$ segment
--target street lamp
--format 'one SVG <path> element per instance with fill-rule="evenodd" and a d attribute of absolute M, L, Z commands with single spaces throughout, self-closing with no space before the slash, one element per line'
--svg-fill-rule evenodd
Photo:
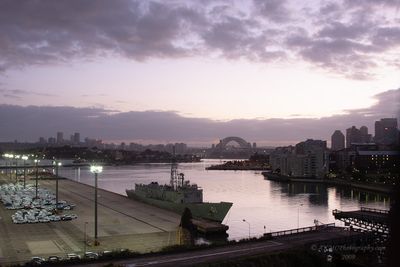
<path fill-rule="evenodd" d="M 10 167 L 10 180 L 12 180 L 12 158 L 15 156 L 12 154 L 8 154 L 8 158 L 10 159 L 9 163 Z"/>
<path fill-rule="evenodd" d="M 58 197 L 59 193 L 58 195 L 58 190 L 59 178 L 58 173 L 59 167 L 63 164 L 59 161 L 55 160 L 54 162 L 53 160 L 53 165 L 55 165 L 56 169 L 56 210 L 58 210 L 58 199 L 59 199 Z"/>
<path fill-rule="evenodd" d="M 6 171 L 5 175 L 7 176 L 8 168 L 7 169 L 8 163 L 8 159 L 7 161 L 8 157 L 8 154 L 6 153 L 2 155 L 5 160 L 5 167 L 6 167 L 5 171 Z"/>
<path fill-rule="evenodd" d="M 88 223 L 89 222 L 85 222 L 84 225 L 84 256 L 86 253 L 87 237 L 86 232 L 86 227 Z"/>
<path fill-rule="evenodd" d="M 14 156 L 15 160 L 15 171 L 16 179 L 16 183 L 18 183 L 18 167 L 17 169 L 18 165 L 18 160 L 20 157 L 20 155 L 16 155 Z"/>
<path fill-rule="evenodd" d="M 40 161 L 41 160 L 35 159 L 34 162 L 35 162 L 36 172 L 35 186 L 36 190 L 35 192 L 36 192 L 35 196 L 37 197 L 35 197 L 37 200 L 38 196 L 38 164 Z"/>
<path fill-rule="evenodd" d="M 250 240 L 250 235 L 251 237 L 250 232 L 250 223 L 244 219 L 243 218 L 243 222 L 246 222 L 248 224 L 249 238 Z"/>
<path fill-rule="evenodd" d="M 95 231 L 94 236 L 95 234 L 95 239 L 94 244 L 96 245 L 100 244 L 98 242 L 98 233 L 97 229 L 98 225 L 97 220 L 98 222 L 97 205 L 97 199 L 98 195 L 97 191 L 98 185 L 98 174 L 102 172 L 103 167 L 98 165 L 92 165 L 91 167 L 90 165 L 90 170 L 95 176 Z"/>
<path fill-rule="evenodd" d="M 299 228 L 299 214 L 300 206 L 303 206 L 303 204 L 299 204 L 298 207 L 297 220 L 297 228 Z"/>
<path fill-rule="evenodd" d="M 28 156 L 24 155 L 20 158 L 23 160 L 24 170 L 24 182 L 23 184 L 25 189 L 26 185 L 26 160 L 28 160 Z"/>

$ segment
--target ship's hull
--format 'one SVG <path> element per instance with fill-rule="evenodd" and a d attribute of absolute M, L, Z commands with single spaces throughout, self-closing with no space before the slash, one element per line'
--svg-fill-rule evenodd
<path fill-rule="evenodd" d="M 194 218 L 205 219 L 220 222 L 222 222 L 232 205 L 230 202 L 210 203 L 205 202 L 201 203 L 177 203 L 146 197 L 136 193 L 135 190 L 126 190 L 127 196 L 132 199 L 138 200 L 145 203 L 159 207 L 163 209 L 169 210 L 179 214 L 182 214 L 185 208 L 189 208 Z"/>

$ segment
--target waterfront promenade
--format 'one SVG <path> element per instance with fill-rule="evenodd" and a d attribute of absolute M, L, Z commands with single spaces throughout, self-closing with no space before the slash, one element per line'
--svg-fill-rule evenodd
<path fill-rule="evenodd" d="M 94 188 L 90 186 L 62 178 L 59 182 L 60 199 L 76 204 L 75 208 L 67 213 L 76 213 L 79 217 L 75 220 L 46 223 L 26 224 L 12 224 L 11 216 L 16 210 L 7 210 L 0 202 L 0 266 L 12 263 L 24 262 L 35 256 L 47 257 L 53 255 L 65 257 L 67 253 L 83 253 L 85 249 L 84 237 L 85 229 L 89 243 L 86 247 L 86 251 L 100 251 L 127 248 L 134 251 L 143 252 L 156 251 L 165 246 L 176 244 L 176 231 L 181 217 L 174 213 L 132 200 L 121 195 L 100 189 L 98 191 L 98 230 L 100 246 L 93 246 L 94 224 Z M 39 180 L 39 186 L 55 191 L 55 180 Z M 9 183 L 11 179 L 0 173 L 0 183 Z M 30 184 L 35 182 L 31 179 Z"/>

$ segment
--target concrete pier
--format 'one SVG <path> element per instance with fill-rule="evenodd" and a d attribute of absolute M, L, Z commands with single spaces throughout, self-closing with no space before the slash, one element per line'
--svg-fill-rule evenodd
<path fill-rule="evenodd" d="M 34 256 L 46 257 L 53 255 L 65 257 L 67 253 L 83 253 L 85 249 L 85 227 L 88 241 L 85 251 L 100 251 L 126 248 L 140 252 L 156 251 L 167 245 L 173 245 L 177 243 L 176 231 L 180 221 L 180 216 L 172 212 L 129 199 L 124 196 L 98 188 L 98 231 L 100 246 L 93 246 L 94 224 L 94 188 L 71 180 L 64 179 L 59 181 L 59 199 L 77 204 L 73 210 L 63 212 L 77 214 L 78 218 L 71 221 L 29 224 L 13 224 L 11 217 L 17 210 L 6 210 L 4 206 L 0 203 L 0 265 L 27 261 Z M 39 186 L 55 191 L 55 180 L 39 180 Z M 0 174 L 0 183 L 8 183 L 11 181 L 4 174 Z M 33 184 L 34 180 L 28 182 Z"/>

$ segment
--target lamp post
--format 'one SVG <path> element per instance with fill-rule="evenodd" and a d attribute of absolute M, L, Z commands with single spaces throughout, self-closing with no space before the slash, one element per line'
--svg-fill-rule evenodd
<path fill-rule="evenodd" d="M 15 171 L 16 179 L 16 183 L 18 183 L 18 167 L 17 169 L 18 165 L 18 160 L 20 157 L 20 155 L 16 155 L 14 156 L 15 160 Z"/>
<path fill-rule="evenodd" d="M 297 220 L 297 228 L 299 228 L 299 214 L 300 206 L 303 206 L 303 204 L 299 204 L 298 207 Z"/>
<path fill-rule="evenodd" d="M 89 222 L 85 222 L 84 225 L 84 256 L 86 253 L 87 237 L 86 232 L 86 227 L 88 223 Z"/>
<path fill-rule="evenodd" d="M 36 190 L 35 193 L 35 197 L 37 200 L 38 196 L 38 162 L 39 164 L 40 160 L 36 159 L 34 160 L 36 169 L 35 186 Z"/>
<path fill-rule="evenodd" d="M 10 167 L 10 182 L 12 179 L 12 158 L 15 156 L 12 154 L 8 154 L 8 158 L 10 159 L 9 163 Z"/>
<path fill-rule="evenodd" d="M 23 161 L 24 173 L 24 181 L 23 185 L 25 189 L 26 186 L 26 161 L 28 158 L 28 156 L 24 155 L 21 157 Z"/>
<path fill-rule="evenodd" d="M 5 175 L 7 176 L 8 168 L 7 169 L 8 163 L 7 158 L 8 160 L 8 154 L 6 153 L 2 155 L 5 161 L 5 167 L 6 167 L 5 171 Z"/>
<path fill-rule="evenodd" d="M 98 232 L 97 227 L 98 229 L 98 222 L 97 224 L 98 219 L 97 206 L 98 206 L 97 201 L 98 195 L 97 191 L 98 185 L 98 174 L 102 172 L 103 167 L 98 165 L 93 165 L 90 168 L 90 170 L 95 176 L 95 216 L 94 220 L 95 226 L 94 239 L 94 244 L 95 246 L 99 244 L 98 239 Z"/>
<path fill-rule="evenodd" d="M 249 238 L 250 240 L 250 235 L 251 237 L 250 232 L 250 223 L 244 219 L 243 218 L 243 222 L 246 222 L 248 224 Z"/>
<path fill-rule="evenodd" d="M 59 167 L 63 164 L 59 161 L 55 160 L 54 162 L 53 160 L 53 165 L 55 165 L 56 171 L 56 210 L 58 210 L 58 203 L 59 197 L 58 199 L 59 193 L 58 195 L 59 177 L 58 173 Z"/>

